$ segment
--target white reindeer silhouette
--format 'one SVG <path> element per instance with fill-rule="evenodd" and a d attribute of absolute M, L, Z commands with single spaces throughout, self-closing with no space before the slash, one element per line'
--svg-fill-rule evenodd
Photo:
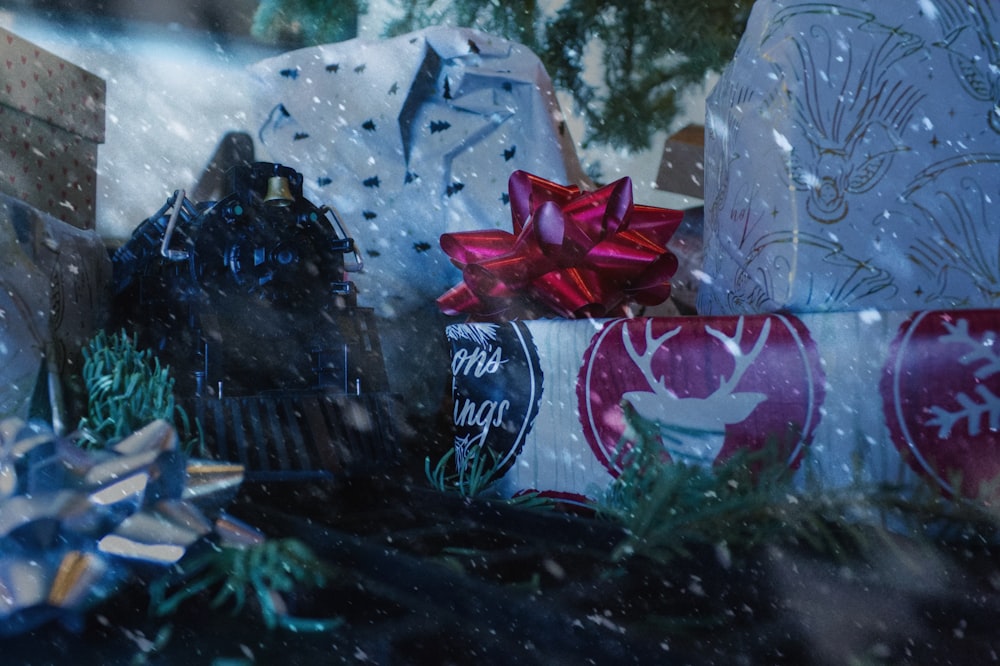
<path fill-rule="evenodd" d="M 758 339 L 749 353 L 743 353 L 740 346 L 744 327 L 744 318 L 740 316 L 735 334 L 731 337 L 707 325 L 705 331 L 722 342 L 735 361 L 734 369 L 729 379 L 721 379 L 718 389 L 705 398 L 679 397 L 667 387 L 663 376 L 656 377 L 652 367 L 653 357 L 662 344 L 679 333 L 682 327 L 677 327 L 656 338 L 651 335 L 652 320 L 647 320 L 645 330 L 646 344 L 644 354 L 638 353 L 630 337 L 627 325 L 622 327 L 623 342 L 630 357 L 642 372 L 653 391 L 628 391 L 623 394 L 623 400 L 628 401 L 640 416 L 657 424 L 665 447 L 672 457 L 711 466 L 723 447 L 726 425 L 741 423 L 768 396 L 759 392 L 734 392 L 735 387 L 761 352 L 770 332 L 771 319 L 765 320 Z"/>

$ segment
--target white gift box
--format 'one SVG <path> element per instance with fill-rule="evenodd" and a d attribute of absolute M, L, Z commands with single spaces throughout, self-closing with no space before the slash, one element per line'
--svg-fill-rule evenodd
<path fill-rule="evenodd" d="M 1000 195 L 1000 77 L 997 72 L 1000 8 L 985 0 L 938 0 L 934 2 L 843 0 L 820 3 L 798 0 L 763 0 L 756 3 L 736 55 L 708 99 L 706 115 L 705 260 L 698 310 L 704 314 L 732 314 L 783 310 L 904 309 L 994 307 L 1000 298 L 1000 228 L 990 211 Z"/>
<path fill-rule="evenodd" d="M 507 188 L 510 173 L 520 169 L 566 185 L 585 180 L 549 78 L 537 57 L 524 46 L 468 29 L 433 28 L 383 41 L 354 40 L 295 51 L 257 63 L 251 70 L 260 84 L 255 97 L 260 146 L 270 160 L 291 166 L 305 175 L 305 194 L 313 202 L 335 206 L 359 245 L 365 264 L 363 272 L 351 276 L 359 290 L 359 303 L 376 310 L 393 388 L 413 396 L 416 412 L 434 409 L 441 396 L 432 389 L 438 384 L 426 380 L 444 364 L 426 357 L 446 353 L 435 334 L 445 322 L 434 300 L 461 280 L 461 273 L 439 248 L 439 235 L 448 232 L 511 227 Z"/>
<path fill-rule="evenodd" d="M 626 426 L 622 401 L 626 399 L 645 420 L 658 423 L 659 437 L 670 460 L 710 466 L 740 450 L 773 447 L 796 472 L 799 483 L 813 477 L 832 488 L 858 483 L 887 483 L 913 487 L 919 474 L 944 491 L 974 495 L 1000 475 L 1000 358 L 994 346 L 1000 326 L 1000 310 L 884 312 L 870 310 L 858 312 L 584 320 L 539 320 L 494 324 L 454 324 L 446 330 L 452 348 L 453 404 L 456 460 L 466 460 L 476 447 L 488 447 L 496 453 L 502 494 L 537 491 L 563 497 L 598 498 L 620 471 L 615 455 Z"/>
<path fill-rule="evenodd" d="M 0 292 L 0 415 L 25 418 L 39 377 L 40 364 L 45 360 L 48 371 L 67 377 L 80 375 L 81 349 L 106 321 L 110 300 L 111 262 L 104 243 L 96 231 L 78 229 L 7 195 L 0 194 Z"/>

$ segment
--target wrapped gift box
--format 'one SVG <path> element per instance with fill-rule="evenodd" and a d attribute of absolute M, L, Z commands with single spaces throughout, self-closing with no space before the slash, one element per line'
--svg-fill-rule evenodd
<path fill-rule="evenodd" d="M 842 0 L 820 3 L 804 0 L 764 0 L 755 4 L 738 51 L 707 101 L 705 201 L 706 220 L 705 279 L 699 290 L 699 313 L 713 314 L 860 309 L 938 309 L 997 306 L 1000 289 L 1000 228 L 989 214 L 1000 192 L 1000 135 L 996 35 L 1000 27 L 1000 12 L 987 0 L 938 0 L 933 2 Z"/>
<path fill-rule="evenodd" d="M 104 141 L 105 119 L 105 84 L 104 80 L 5 30 L 0 29 L 0 156 L 0 190 L 79 228 L 90 229 L 95 227 L 97 146 Z"/>
<path fill-rule="evenodd" d="M 52 620 L 77 618 L 116 592 L 133 576 L 147 576 L 175 564 L 203 538 L 215 538 L 220 545 L 261 543 L 264 536 L 221 512 L 235 494 L 243 478 L 243 467 L 187 457 L 172 426 L 163 420 L 154 421 L 108 448 L 83 450 L 38 422 L 7 418 L 0 420 L 0 466 L 4 471 L 4 482 L 0 490 L 0 586 L 5 592 L 0 610 L 0 639 L 32 630 Z"/>
<path fill-rule="evenodd" d="M 49 373 L 66 376 L 80 376 L 80 350 L 105 322 L 110 298 L 111 262 L 103 242 L 96 231 L 78 229 L 9 196 L 0 193 L 0 316 L 0 415 L 27 417 L 29 404 L 36 387 L 43 358 Z"/>
<path fill-rule="evenodd" d="M 335 206 L 363 252 L 364 271 L 353 276 L 361 304 L 375 308 L 392 390 L 412 396 L 409 406 L 418 414 L 435 412 L 442 397 L 438 392 L 448 352 L 438 333 L 446 322 L 434 304 L 435 298 L 461 280 L 461 273 L 439 249 L 439 237 L 445 232 L 509 228 L 508 179 L 514 171 L 523 170 L 563 184 L 577 184 L 585 179 L 549 79 L 538 58 L 526 47 L 470 29 L 432 28 L 386 40 L 355 40 L 293 51 L 255 64 L 250 71 L 259 82 L 254 101 L 261 152 L 271 160 L 291 166 L 305 175 L 305 194 L 313 202 Z"/>
<path fill-rule="evenodd" d="M 655 184 L 658 189 L 700 199 L 704 198 L 704 139 L 705 131 L 703 126 L 691 124 L 684 127 L 666 139 L 657 174 Z"/>
<path fill-rule="evenodd" d="M 626 427 L 621 400 L 627 400 L 641 416 L 659 423 L 660 437 L 669 458 L 708 466 L 740 449 L 775 446 L 803 483 L 807 476 L 839 488 L 858 481 L 912 485 L 920 474 L 947 492 L 976 493 L 1000 473 L 1000 357 L 994 345 L 1000 325 L 1000 310 L 909 312 L 865 310 L 861 312 L 698 317 L 666 317 L 602 320 L 548 320 L 455 324 L 446 329 L 451 346 L 456 459 L 465 461 L 473 447 L 488 446 L 498 455 L 502 494 L 533 490 L 564 496 L 597 498 L 619 472 L 615 453 Z"/>

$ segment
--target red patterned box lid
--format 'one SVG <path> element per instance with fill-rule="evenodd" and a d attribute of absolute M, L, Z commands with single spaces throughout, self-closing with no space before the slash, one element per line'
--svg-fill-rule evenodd
<path fill-rule="evenodd" d="M 0 192 L 9 194 L 63 221 L 83 229 L 91 229 L 95 227 L 97 144 L 85 138 L 22 112 L 0 105 Z"/>
<path fill-rule="evenodd" d="M 97 143 L 103 143 L 105 134 L 105 102 L 106 84 L 103 79 L 71 63 L 4 29 L 0 29 L 0 103 L 40 119 Z"/>

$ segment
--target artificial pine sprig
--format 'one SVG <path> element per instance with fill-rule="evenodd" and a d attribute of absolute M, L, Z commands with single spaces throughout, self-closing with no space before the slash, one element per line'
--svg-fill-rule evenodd
<path fill-rule="evenodd" d="M 138 350 L 136 338 L 128 336 L 124 330 L 110 335 L 101 330 L 83 350 L 82 376 L 87 397 L 87 414 L 81 419 L 78 429 L 81 445 L 90 448 L 106 447 L 123 439 L 154 420 L 163 419 L 178 426 L 188 448 L 200 439 L 200 435 L 192 435 L 191 423 L 186 413 L 176 402 L 173 392 L 174 382 L 168 366 L 162 366 L 151 350 Z"/>
<path fill-rule="evenodd" d="M 454 491 L 465 497 L 476 497 L 482 494 L 493 482 L 498 460 L 497 454 L 487 446 L 471 446 L 463 461 L 454 463 L 454 471 L 448 470 L 457 451 L 453 446 L 441 456 L 432 471 L 430 458 L 425 458 L 425 474 L 432 487 L 443 492 Z"/>
<path fill-rule="evenodd" d="M 425 457 L 425 476 L 432 487 L 441 492 L 455 492 L 466 498 L 483 498 L 489 495 L 500 475 L 500 456 L 492 449 L 484 445 L 469 444 L 465 442 L 466 446 L 462 446 L 463 458 L 458 460 L 458 447 L 452 447 L 439 458 L 432 470 L 430 457 Z M 510 504 L 525 508 L 551 508 L 556 505 L 551 498 L 542 495 L 536 491 L 525 491 L 517 494 L 504 501 Z"/>
<path fill-rule="evenodd" d="M 627 401 L 622 404 L 627 425 L 616 452 L 623 471 L 608 488 L 597 510 L 623 523 L 629 537 L 616 548 L 612 558 L 618 561 L 637 554 L 662 563 L 689 555 L 695 545 L 746 549 L 765 544 L 803 543 L 817 552 L 839 557 L 854 551 L 869 552 L 889 542 L 889 533 L 933 540 L 955 538 L 975 528 L 980 539 L 995 541 L 1000 531 L 1000 516 L 990 508 L 989 498 L 996 498 L 996 488 L 985 488 L 980 499 L 946 497 L 926 484 L 907 489 L 881 484 L 857 484 L 835 488 L 815 486 L 803 491 L 793 485 L 794 472 L 771 445 L 759 451 L 740 450 L 726 460 L 709 467 L 665 460 L 657 423 L 641 417 Z"/>
<path fill-rule="evenodd" d="M 256 599 L 262 617 L 268 629 L 282 628 L 295 632 L 311 632 L 328 631 L 339 627 L 344 621 L 338 617 L 317 619 L 294 617 L 287 612 L 282 595 L 301 589 L 322 588 L 331 583 L 336 571 L 319 557 L 305 544 L 294 538 L 265 540 L 261 543 L 243 547 L 233 546 L 212 547 L 202 554 L 183 558 L 170 573 L 155 580 L 150 588 L 150 613 L 162 617 L 175 613 L 183 602 L 211 589 L 217 590 L 210 604 L 215 609 L 230 603 L 234 615 L 242 611 L 248 597 Z"/>
<path fill-rule="evenodd" d="M 751 546 L 774 537 L 776 533 L 797 535 L 820 547 L 839 547 L 828 530 L 821 514 L 809 509 L 802 511 L 791 485 L 791 471 L 778 458 L 772 446 L 758 452 L 741 451 L 713 468 L 664 460 L 658 424 L 641 417 L 626 400 L 623 406 L 627 428 L 618 445 L 617 456 L 623 471 L 610 485 L 599 507 L 600 512 L 619 520 L 626 528 L 629 537 L 613 553 L 616 560 L 638 553 L 661 562 L 690 555 L 689 547 L 696 545 Z"/>

